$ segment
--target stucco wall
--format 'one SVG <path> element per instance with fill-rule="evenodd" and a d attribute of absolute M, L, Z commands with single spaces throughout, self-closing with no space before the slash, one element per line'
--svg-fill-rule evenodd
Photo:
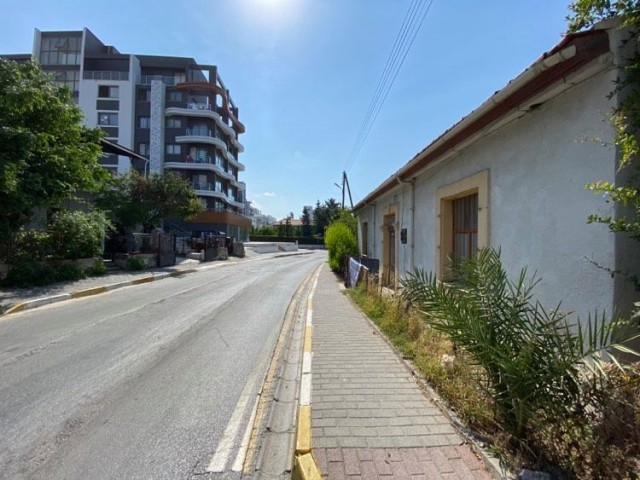
<path fill-rule="evenodd" d="M 546 307 L 554 307 L 562 300 L 564 310 L 576 310 L 581 316 L 596 310 L 611 312 L 614 305 L 614 282 L 608 273 L 592 265 L 586 258 L 592 258 L 602 265 L 612 266 L 616 264 L 615 239 L 605 226 L 586 224 L 587 215 L 594 212 L 606 212 L 609 207 L 603 200 L 585 189 L 585 184 L 596 179 L 612 180 L 615 174 L 615 151 L 589 139 L 597 138 L 610 140 L 613 132 L 606 118 L 611 108 L 607 95 L 612 90 L 613 71 L 609 70 L 576 86 L 519 119 L 474 143 L 452 160 L 427 170 L 415 178 L 415 218 L 413 267 L 436 270 L 439 240 L 436 234 L 436 190 L 483 170 L 489 169 L 489 245 L 501 249 L 504 265 L 512 277 L 517 276 L 521 268 L 527 266 L 531 274 L 536 271 L 542 280 L 537 289 L 539 299 Z M 374 221 L 373 206 L 366 207 L 359 212 L 361 226 L 364 220 L 369 223 L 369 250 L 372 257 L 381 258 L 383 245 L 378 229 L 373 246 L 373 224 L 377 230 L 382 223 L 382 211 L 390 204 L 398 203 L 400 228 L 409 228 L 407 245 L 400 244 L 398 235 L 398 274 L 404 275 L 411 266 L 411 184 L 403 184 L 376 200 Z"/>

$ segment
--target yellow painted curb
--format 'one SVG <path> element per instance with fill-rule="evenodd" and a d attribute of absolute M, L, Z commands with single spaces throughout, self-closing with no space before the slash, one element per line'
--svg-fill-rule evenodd
<path fill-rule="evenodd" d="M 132 285 L 136 285 L 140 284 L 147 283 L 154 281 L 154 277 L 152 276 L 148 277 L 145 277 L 138 279 L 132 281 L 131 283 Z"/>
<path fill-rule="evenodd" d="M 313 328 L 311 325 L 307 325 L 305 330 L 304 347 L 304 352 L 311 352 L 312 350 L 312 334 Z"/>
<path fill-rule="evenodd" d="M 72 298 L 79 298 L 93 295 L 103 293 L 107 291 L 106 287 L 102 286 L 100 287 L 96 287 L 78 291 L 70 293 L 71 297 Z"/>
<path fill-rule="evenodd" d="M 306 454 L 311 452 L 311 406 L 299 406 L 296 442 L 296 454 Z"/>
<path fill-rule="evenodd" d="M 26 309 L 26 303 L 22 302 L 20 303 L 15 304 L 7 309 L 2 315 L 6 315 L 22 311 Z"/>
<path fill-rule="evenodd" d="M 296 456 L 295 460 L 294 469 L 292 473 L 292 479 L 297 480 L 322 480 L 322 475 L 315 462 L 311 453 L 303 455 Z"/>

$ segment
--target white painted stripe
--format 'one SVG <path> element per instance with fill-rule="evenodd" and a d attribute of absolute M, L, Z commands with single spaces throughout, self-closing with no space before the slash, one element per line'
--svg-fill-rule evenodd
<path fill-rule="evenodd" d="M 311 352 L 304 352 L 303 357 L 303 368 L 302 370 L 303 374 L 311 374 L 312 360 L 313 353 Z"/>
<path fill-rule="evenodd" d="M 307 374 L 303 374 L 302 376 L 300 390 L 300 406 L 307 406 L 311 405 L 311 373 Z"/>
<path fill-rule="evenodd" d="M 312 325 L 313 310 L 310 308 L 308 308 L 307 313 L 306 323 L 308 326 Z"/>
<path fill-rule="evenodd" d="M 257 394 L 254 404 L 251 415 L 243 436 L 241 444 L 234 462 L 232 468 L 233 471 L 238 472 L 242 471 L 246 457 L 247 452 L 254 423 L 257 412 L 258 405 L 260 401 L 261 396 Z"/>
<path fill-rule="evenodd" d="M 219 473 L 224 472 L 229 457 L 233 451 L 235 439 L 239 431 L 241 422 L 244 415 L 257 379 L 256 370 L 253 371 L 240 396 L 239 400 L 213 457 L 206 471 L 210 473 Z"/>

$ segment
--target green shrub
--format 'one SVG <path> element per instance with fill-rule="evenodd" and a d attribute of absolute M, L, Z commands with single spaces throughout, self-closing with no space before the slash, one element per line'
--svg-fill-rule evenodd
<path fill-rule="evenodd" d="M 327 246 L 329 258 L 329 265 L 333 271 L 343 272 L 343 260 L 346 255 L 357 255 L 358 252 L 357 239 L 352 230 L 346 224 L 339 222 L 335 222 L 327 228 L 325 235 L 325 245 Z"/>
<path fill-rule="evenodd" d="M 482 369 L 481 383 L 492 397 L 496 420 L 510 437 L 512 446 L 548 457 L 549 445 L 540 439 L 541 432 L 555 432 L 562 436 L 546 435 L 549 441 L 572 445 L 584 445 L 584 435 L 599 435 L 586 413 L 601 417 L 606 409 L 600 399 L 611 397 L 610 380 L 602 357 L 616 350 L 637 355 L 626 346 L 637 337 L 634 321 L 609 321 L 602 315 L 591 318 L 582 324 L 557 310 L 548 312 L 538 303 L 533 301 L 533 290 L 537 281 L 527 279 L 526 270 L 522 271 L 517 282 L 509 280 L 501 264 L 499 252 L 485 248 L 474 258 L 462 263 L 454 284 L 441 283 L 434 275 L 417 270 L 403 281 L 405 299 L 418 308 L 427 324 L 446 335 Z M 607 462 L 608 450 L 597 448 L 588 452 L 593 456 L 592 463 Z M 566 456 L 559 463 L 569 466 L 575 473 L 581 461 Z M 623 372 L 628 368 L 616 363 L 616 368 Z M 624 435 L 623 426 L 618 426 L 618 435 Z"/>
<path fill-rule="evenodd" d="M 94 257 L 102 252 L 102 241 L 106 234 L 113 227 L 103 212 L 99 211 L 86 212 L 62 210 L 52 216 L 48 229 L 55 256 L 62 259 L 74 259 Z"/>
<path fill-rule="evenodd" d="M 104 263 L 101 259 L 97 258 L 96 258 L 93 266 L 87 269 L 86 270 L 86 274 L 90 276 L 99 276 L 104 275 L 106 271 L 106 267 Z"/>
<path fill-rule="evenodd" d="M 127 269 L 133 271 L 140 271 L 145 269 L 146 267 L 146 263 L 143 258 L 137 257 L 130 257 L 127 261 Z"/>
<path fill-rule="evenodd" d="M 31 259 L 23 259 L 13 263 L 3 284 L 7 286 L 16 286 L 22 288 L 28 288 L 38 286 L 42 286 L 61 281 L 72 280 L 76 280 L 86 277 L 82 268 L 74 264 L 52 264 Z"/>

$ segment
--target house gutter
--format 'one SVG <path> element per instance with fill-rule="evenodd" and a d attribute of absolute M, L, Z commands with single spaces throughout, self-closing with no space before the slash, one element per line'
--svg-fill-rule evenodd
<path fill-rule="evenodd" d="M 592 61 L 599 56 L 610 51 L 609 44 L 609 36 L 606 30 L 592 30 L 587 32 L 569 35 L 557 46 L 538 60 L 529 68 L 492 96 L 479 107 L 448 130 L 415 156 L 404 166 L 382 183 L 372 192 L 354 206 L 354 211 L 358 211 L 392 189 L 404 179 L 414 177 L 450 152 L 455 152 L 455 148 L 483 130 L 487 129 L 498 120 L 521 105 Z"/>

